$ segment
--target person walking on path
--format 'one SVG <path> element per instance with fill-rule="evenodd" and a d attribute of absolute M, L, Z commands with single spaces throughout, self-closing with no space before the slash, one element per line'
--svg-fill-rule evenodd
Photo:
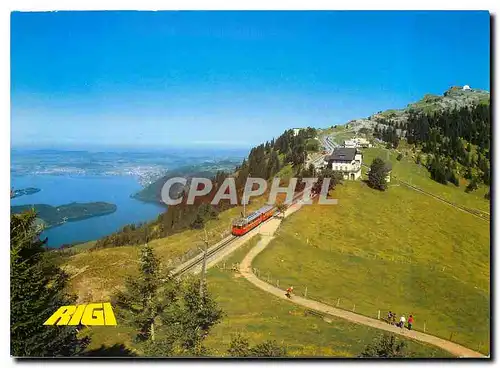
<path fill-rule="evenodd" d="M 291 298 L 291 296 L 293 292 L 293 286 L 290 286 L 286 291 L 285 295 L 289 298 Z"/>
<path fill-rule="evenodd" d="M 408 319 L 408 330 L 412 330 L 412 326 L 414 322 L 414 319 L 412 315 L 410 315 Z"/>
<path fill-rule="evenodd" d="M 400 319 L 399 326 L 402 330 L 406 321 L 406 319 L 404 315 L 402 315 Z"/>

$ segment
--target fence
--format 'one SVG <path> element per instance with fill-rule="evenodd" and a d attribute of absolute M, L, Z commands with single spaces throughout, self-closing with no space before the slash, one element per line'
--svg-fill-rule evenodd
<path fill-rule="evenodd" d="M 374 303 L 366 302 L 362 302 L 345 297 L 337 297 L 336 299 L 327 301 L 317 293 L 317 290 L 314 285 L 302 285 L 290 284 L 290 280 L 280 280 L 274 277 L 270 272 L 261 270 L 253 267 L 252 271 L 258 278 L 280 289 L 285 293 L 286 289 L 290 286 L 294 286 L 294 295 L 300 296 L 333 307 L 390 323 L 386 318 L 391 307 L 383 306 L 378 306 Z M 417 321 L 413 322 L 412 329 L 413 330 L 425 333 L 469 347 L 479 352 L 486 353 L 490 353 L 489 336 L 485 337 L 484 341 L 471 345 L 471 341 L 464 341 L 459 331 L 451 329 L 445 331 L 438 329 L 433 329 L 427 320 L 418 320 L 418 316 L 416 316 Z M 316 315 L 325 318 L 329 315 L 314 311 L 309 313 L 306 309 L 306 314 Z M 399 316 L 404 315 L 408 320 L 408 316 L 413 313 L 399 313 L 396 319 L 396 323 L 399 322 Z M 238 270 L 237 263 L 235 270 Z"/>

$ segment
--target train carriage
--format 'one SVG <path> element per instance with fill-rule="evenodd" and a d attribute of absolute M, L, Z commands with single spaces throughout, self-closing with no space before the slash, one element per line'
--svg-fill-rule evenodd
<path fill-rule="evenodd" d="M 276 207 L 271 205 L 267 205 L 250 214 L 246 217 L 238 219 L 233 222 L 232 229 L 232 234 L 236 236 L 241 236 L 245 234 L 256 227 L 261 223 L 273 216 L 276 211 Z"/>

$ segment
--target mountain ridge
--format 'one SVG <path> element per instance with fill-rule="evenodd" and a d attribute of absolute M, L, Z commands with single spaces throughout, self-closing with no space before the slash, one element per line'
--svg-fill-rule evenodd
<path fill-rule="evenodd" d="M 353 129 L 357 134 L 361 128 L 367 128 L 373 130 L 377 124 L 385 125 L 382 121 L 389 120 L 399 124 L 407 122 L 410 112 L 417 113 L 433 113 L 439 111 L 458 109 L 464 107 L 472 107 L 482 103 L 486 104 L 490 104 L 490 92 L 485 90 L 462 87 L 456 86 L 452 86 L 441 95 L 426 94 L 418 101 L 408 104 L 405 108 L 397 109 L 389 109 L 375 113 L 366 118 L 353 119 L 346 123 L 346 127 Z"/>

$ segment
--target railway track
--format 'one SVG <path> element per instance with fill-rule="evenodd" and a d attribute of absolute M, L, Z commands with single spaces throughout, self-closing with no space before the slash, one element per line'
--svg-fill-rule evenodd
<path fill-rule="evenodd" d="M 204 253 L 202 252 L 189 261 L 181 265 L 180 268 L 175 269 L 172 273 L 175 276 L 180 276 L 190 271 L 194 268 L 202 263 L 204 258 Z M 214 246 L 208 249 L 206 254 L 207 259 L 216 254 L 220 252 L 231 244 L 237 237 L 233 235 L 230 235 Z"/>
<path fill-rule="evenodd" d="M 401 180 L 394 177 L 397 182 L 411 189 L 431 197 L 444 203 L 456 208 L 457 209 L 470 214 L 486 222 L 490 222 L 490 214 L 487 212 L 475 209 L 470 208 L 454 203 L 427 191 L 424 190 L 411 184 Z M 369 168 L 368 165 L 363 164 L 364 167 Z"/>
<path fill-rule="evenodd" d="M 195 268 L 203 263 L 204 255 L 204 251 L 191 259 L 185 262 L 172 271 L 172 275 L 176 277 L 181 276 L 191 271 Z M 233 243 L 236 239 L 241 238 L 233 235 L 229 235 L 218 243 L 208 249 L 206 256 L 207 262 L 219 253 L 223 251 Z M 294 195 L 294 196 L 290 204 L 290 206 L 296 203 L 302 196 L 304 191 L 303 191 Z M 264 223 L 268 221 L 275 216 L 271 216 L 271 217 L 264 221 L 251 231 L 256 231 Z"/>
<path fill-rule="evenodd" d="M 398 182 L 416 191 L 423 193 L 445 203 L 458 209 L 473 215 L 478 218 L 485 221 L 490 222 L 490 216 L 486 212 L 474 209 L 469 208 L 461 205 L 456 204 L 438 196 L 423 190 L 417 187 L 405 182 L 398 180 Z"/>

